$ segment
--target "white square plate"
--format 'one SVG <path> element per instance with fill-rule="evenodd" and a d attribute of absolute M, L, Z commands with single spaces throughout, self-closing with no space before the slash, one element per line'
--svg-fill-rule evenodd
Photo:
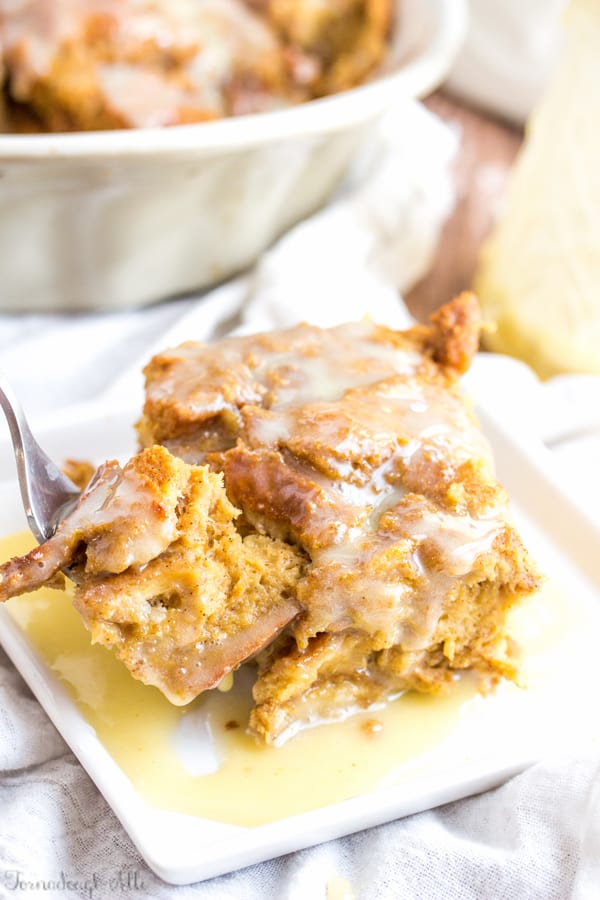
<path fill-rule="evenodd" d="M 9 613 L 0 608 L 0 642 L 56 726 L 114 810 L 150 867 L 167 882 L 187 884 L 494 787 L 553 749 L 599 739 L 600 715 L 596 694 L 595 639 L 600 621 L 600 531 L 561 491 L 549 454 L 542 445 L 520 440 L 511 424 L 497 422 L 483 410 L 480 397 L 479 416 L 495 452 L 499 477 L 512 495 L 517 521 L 528 546 L 544 572 L 562 586 L 563 607 L 561 621 L 549 624 L 553 637 L 542 658 L 532 689 L 520 691 L 510 685 L 466 708 L 448 737 L 383 779 L 380 787 L 343 802 L 249 829 L 149 807 L 97 737 L 56 676 L 39 657 Z M 93 407 L 55 413 L 51 423 L 37 422 L 35 429 L 45 450 L 58 461 L 68 456 L 93 459 L 126 458 L 135 450 L 134 412 L 108 414 Z M 15 478 L 13 454 L 7 440 L 0 445 L 0 533 L 6 535 L 22 529 L 25 523 Z"/>

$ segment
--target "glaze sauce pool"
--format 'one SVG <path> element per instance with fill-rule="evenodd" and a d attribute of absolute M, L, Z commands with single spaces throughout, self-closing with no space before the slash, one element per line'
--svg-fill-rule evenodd
<path fill-rule="evenodd" d="M 431 697 L 410 692 L 379 709 L 359 714 L 346 720 L 302 731 L 281 748 L 263 747 L 244 731 L 250 704 L 250 679 L 237 673 L 233 689 L 226 691 L 210 690 L 186 707 L 173 707 L 158 690 L 135 681 L 121 663 L 104 647 L 90 645 L 89 636 L 71 602 L 71 593 L 45 589 L 8 601 L 7 607 L 41 657 L 62 682 L 103 745 L 148 804 L 160 808 L 243 826 L 255 826 L 339 802 L 374 788 L 406 762 L 413 760 L 451 733 L 465 705 L 479 694 L 470 678 L 463 678 L 449 697 Z M 0 541 L 0 559 L 23 553 L 32 546 L 32 536 L 21 534 Z"/>

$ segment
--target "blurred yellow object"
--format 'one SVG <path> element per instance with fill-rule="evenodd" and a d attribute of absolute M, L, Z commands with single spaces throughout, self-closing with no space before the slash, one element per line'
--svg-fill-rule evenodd
<path fill-rule="evenodd" d="M 532 365 L 543 378 L 566 370 L 600 374 L 600 0 L 571 0 L 565 15 L 565 42 L 560 61 L 543 99 L 528 124 L 525 143 L 512 173 L 506 208 L 494 233 L 484 247 L 474 286 L 481 300 L 486 318 L 495 323 L 495 330 L 486 337 L 488 348 L 518 356 Z"/>

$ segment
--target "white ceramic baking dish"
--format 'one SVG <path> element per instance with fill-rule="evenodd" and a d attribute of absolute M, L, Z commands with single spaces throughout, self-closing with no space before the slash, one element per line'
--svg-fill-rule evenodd
<path fill-rule="evenodd" d="M 425 95 L 442 81 L 459 49 L 465 32 L 466 0 L 398 0 L 397 26 L 386 68 L 376 79 L 356 89 L 295 108 L 203 124 L 160 129 L 48 135 L 0 135 L 0 307 L 6 311 L 109 309 L 137 306 L 210 285 L 249 265 L 285 229 L 320 206 L 339 182 L 361 142 L 378 117 L 396 102 Z"/>

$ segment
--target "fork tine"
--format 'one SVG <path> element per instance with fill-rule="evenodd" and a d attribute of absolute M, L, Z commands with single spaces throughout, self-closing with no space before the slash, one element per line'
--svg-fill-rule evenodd
<path fill-rule="evenodd" d="M 33 436 L 22 408 L 11 386 L 4 375 L 0 371 L 0 405 L 5 415 L 13 444 L 18 477 L 25 512 L 31 529 L 38 542 L 43 542 L 53 534 L 65 508 L 80 496 L 80 491 L 72 481 L 68 479 L 42 449 Z"/>

